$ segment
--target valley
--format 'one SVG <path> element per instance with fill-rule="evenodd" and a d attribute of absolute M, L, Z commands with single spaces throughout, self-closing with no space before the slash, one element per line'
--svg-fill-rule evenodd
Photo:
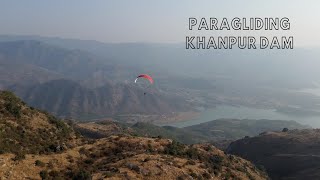
<path fill-rule="evenodd" d="M 160 125 L 167 125 L 195 124 L 220 118 L 293 120 L 315 127 L 319 126 L 316 121 L 318 112 L 317 108 L 320 103 L 320 98 L 316 95 L 303 91 L 299 91 L 299 87 L 314 88 L 314 84 L 297 79 L 293 85 L 291 81 L 285 80 L 286 86 L 293 86 L 288 89 L 283 89 L 279 83 L 266 81 L 263 77 L 257 77 L 257 80 L 251 80 L 244 70 L 227 67 L 231 62 L 232 56 L 223 52 L 215 55 L 182 52 L 173 45 L 125 44 L 106 44 L 93 41 L 85 41 L 69 39 L 55 39 L 43 37 L 25 36 L 0 36 L 0 60 L 3 69 L 0 75 L 0 87 L 14 92 L 25 101 L 33 106 L 50 112 L 61 117 L 87 121 L 110 118 L 126 122 L 148 122 Z M 155 76 L 156 80 L 154 87 L 146 89 L 133 83 L 134 77 L 143 69 L 147 69 Z M 172 64 L 172 57 L 186 60 L 183 71 L 171 68 L 179 64 Z M 192 59 L 198 56 L 212 68 L 209 75 L 206 67 L 193 63 Z M 244 64 L 251 63 L 251 56 L 244 53 L 240 55 Z M 192 66 L 204 70 L 195 74 L 189 71 Z M 207 61 L 212 58 L 217 59 L 224 58 L 223 65 L 218 61 Z M 273 52 L 272 56 L 278 58 L 284 56 Z M 219 68 L 225 68 L 228 70 L 220 73 Z M 148 61 L 149 58 L 155 59 L 151 65 Z M 141 96 L 147 90 L 148 96 Z M 292 107 L 299 107 L 299 109 L 288 109 Z M 164 59 L 165 63 L 157 64 Z M 235 72 L 241 75 L 235 77 Z M 131 58 L 134 63 L 127 60 Z M 191 73 L 185 75 L 186 71 Z M 255 84 L 249 82 L 260 82 Z M 122 49 L 125 53 L 120 53 Z M 238 52 L 234 52 L 236 57 Z M 173 57 L 168 55 L 173 53 Z"/>
<path fill-rule="evenodd" d="M 219 143 L 221 141 L 232 141 L 240 139 L 247 136 L 249 137 L 258 135 L 263 132 L 272 131 L 280 131 L 284 128 L 295 129 L 310 129 L 309 126 L 302 125 L 294 121 L 269 120 L 227 119 L 219 119 L 208 122 L 181 128 L 170 126 L 157 126 L 153 124 L 145 122 L 127 123 L 111 120 L 98 121 L 92 122 L 80 122 L 74 127 L 84 134 L 88 134 L 88 138 L 99 138 L 121 133 L 125 132 L 134 135 L 153 137 L 159 136 L 173 139 L 186 144 L 191 144 L 209 142 Z"/>
<path fill-rule="evenodd" d="M 306 112 L 303 114 L 299 108 L 283 109 L 285 108 L 279 109 L 266 109 L 250 107 L 240 106 L 228 106 L 222 105 L 214 108 L 201 111 L 196 114 L 192 117 L 188 117 L 182 121 L 167 123 L 163 125 L 167 125 L 179 127 L 183 127 L 195 125 L 206 122 L 211 121 L 215 119 L 263 119 L 276 120 L 284 120 L 289 121 L 293 120 L 302 124 L 311 126 L 315 128 L 320 127 L 319 121 L 320 117 L 316 112 Z"/>

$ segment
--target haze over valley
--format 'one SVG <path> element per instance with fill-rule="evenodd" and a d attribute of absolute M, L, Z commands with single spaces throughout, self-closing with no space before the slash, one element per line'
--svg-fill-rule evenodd
<path fill-rule="evenodd" d="M 81 120 L 86 120 L 110 118 L 121 120 L 123 115 L 131 118 L 131 122 L 143 121 L 158 124 L 170 124 L 175 125 L 177 121 L 186 121 L 195 124 L 221 118 L 258 119 L 291 120 L 315 127 L 320 126 L 317 120 L 320 115 L 319 107 L 320 101 L 318 94 L 312 92 L 318 88 L 317 80 L 320 76 L 315 64 L 319 54 L 314 50 L 300 49 L 281 51 L 236 50 L 206 51 L 187 51 L 179 44 L 162 44 L 128 43 L 116 44 L 72 39 L 54 38 L 35 36 L 15 36 L 1 35 L 0 40 L 1 84 L 0 88 L 11 90 L 32 106 L 46 110 L 59 116 Z M 155 85 L 146 88 L 145 84 L 133 84 L 134 78 L 142 71 L 151 74 L 155 79 Z M 148 92 L 148 96 L 143 96 L 143 92 Z"/>

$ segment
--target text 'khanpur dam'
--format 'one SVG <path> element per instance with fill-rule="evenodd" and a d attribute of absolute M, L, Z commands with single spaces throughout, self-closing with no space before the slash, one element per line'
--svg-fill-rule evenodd
<path fill-rule="evenodd" d="M 186 36 L 186 49 L 232 49 L 237 46 L 240 49 L 258 49 L 256 48 L 265 49 L 293 49 L 293 36 L 283 36 L 279 37 L 275 36 L 270 37 L 262 36 L 257 37 L 256 36 L 208 36 L 210 37 L 202 36 Z M 238 31 L 286 31 L 290 30 L 290 22 L 289 18 L 238 18 L 237 17 L 230 20 L 222 18 L 220 22 L 217 18 L 203 18 L 199 19 L 195 18 L 189 18 L 189 25 L 188 27 L 189 31 L 224 31 L 222 30 L 235 32 Z"/>

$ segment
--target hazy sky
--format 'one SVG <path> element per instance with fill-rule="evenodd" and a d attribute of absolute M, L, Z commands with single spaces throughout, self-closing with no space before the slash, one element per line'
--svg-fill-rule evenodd
<path fill-rule="evenodd" d="M 163 0 L 159 1 L 143 0 L 48 0 L 2 0 L 0 3 L 0 34 L 40 35 L 45 36 L 55 36 L 68 38 L 91 39 L 106 42 L 185 42 L 185 37 L 188 33 L 188 18 L 191 17 L 259 17 L 289 17 L 291 22 L 291 31 L 286 35 L 294 35 L 296 46 L 320 46 L 320 4 L 320 0 L 311 0 L 307 1 L 297 0 L 270 0 L 266 1 L 250 0 L 243 1 L 235 0 L 222 1 L 218 0 L 199 1 L 193 0 Z M 215 36 L 224 34 L 220 32 L 209 32 Z"/>

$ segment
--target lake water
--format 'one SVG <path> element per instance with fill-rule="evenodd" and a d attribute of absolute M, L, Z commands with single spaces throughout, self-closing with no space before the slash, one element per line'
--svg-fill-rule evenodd
<path fill-rule="evenodd" d="M 293 120 L 302 124 L 309 125 L 315 128 L 320 128 L 320 116 L 293 116 L 281 113 L 273 109 L 259 109 L 246 107 L 224 106 L 218 106 L 218 107 L 201 112 L 198 117 L 181 122 L 173 123 L 167 125 L 171 125 L 169 126 L 184 127 L 194 125 L 210 121 L 223 118 L 244 119 L 259 119 L 280 120 Z"/>

